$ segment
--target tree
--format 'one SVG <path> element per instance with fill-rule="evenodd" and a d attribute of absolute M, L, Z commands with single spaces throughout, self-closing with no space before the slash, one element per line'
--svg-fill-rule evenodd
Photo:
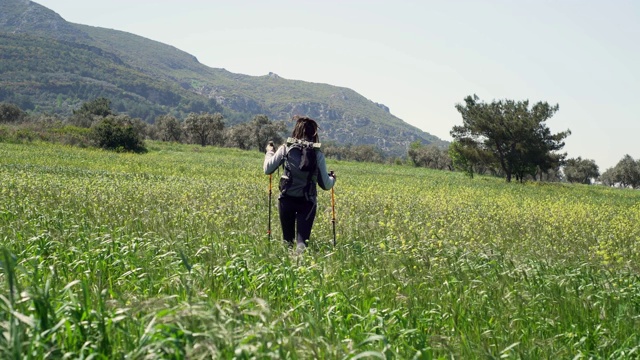
<path fill-rule="evenodd" d="M 94 141 L 98 147 L 109 150 L 136 152 L 145 152 L 146 150 L 142 136 L 136 128 L 134 119 L 126 115 L 115 116 L 110 115 L 98 121 L 92 128 Z"/>
<path fill-rule="evenodd" d="M 567 160 L 564 166 L 563 171 L 567 181 L 574 183 L 591 184 L 593 180 L 597 179 L 600 175 L 598 167 L 594 160 L 579 158 L 572 158 Z"/>
<path fill-rule="evenodd" d="M 372 145 L 357 145 L 349 147 L 349 159 L 354 160 L 360 162 L 365 162 L 382 163 L 384 160 L 384 155 L 380 149 Z"/>
<path fill-rule="evenodd" d="M 453 170 L 452 162 L 448 150 L 443 149 L 435 145 L 431 144 L 423 146 L 421 141 L 418 140 L 410 144 L 410 147 L 407 154 L 415 166 L 425 167 L 433 169 L 446 170 Z"/>
<path fill-rule="evenodd" d="M 89 127 L 96 121 L 98 121 L 103 118 L 110 115 L 115 115 L 111 108 L 111 102 L 108 98 L 100 97 L 90 101 L 86 102 L 81 105 L 80 109 L 73 111 L 73 115 L 69 118 L 69 122 L 74 125 L 82 127 Z"/>
<path fill-rule="evenodd" d="M 205 146 L 209 144 L 216 145 L 222 145 L 224 141 L 223 136 L 224 125 L 223 120 L 223 116 L 219 113 L 212 114 L 208 113 L 202 113 L 198 114 L 194 113 L 190 113 L 185 120 L 184 125 L 185 131 L 191 138 L 193 142 L 198 143 L 202 146 Z"/>
<path fill-rule="evenodd" d="M 283 121 L 273 122 L 265 115 L 256 115 L 251 122 L 251 126 L 253 135 L 253 145 L 257 147 L 257 149 L 261 151 L 265 148 L 269 141 L 273 141 L 275 143 L 283 143 L 285 139 L 281 136 L 286 130 L 286 126 Z"/>
<path fill-rule="evenodd" d="M 473 178 L 474 174 L 485 174 L 489 173 L 493 176 L 503 176 L 501 169 L 492 167 L 493 155 L 488 151 L 472 146 L 464 146 L 460 141 L 453 141 L 449 146 L 448 153 L 453 169 L 463 172 L 471 178 Z"/>
<path fill-rule="evenodd" d="M 422 141 L 418 140 L 411 143 L 408 150 L 407 155 L 413 164 L 417 167 L 426 166 L 427 161 L 424 158 L 423 151 L 424 147 L 421 142 Z"/>
<path fill-rule="evenodd" d="M 252 145 L 252 126 L 248 123 L 243 123 L 231 127 L 227 132 L 227 146 L 234 147 L 244 150 L 249 150 Z"/>
<path fill-rule="evenodd" d="M 103 97 L 99 97 L 91 101 L 86 102 L 82 104 L 80 109 L 73 111 L 73 114 L 87 114 L 105 117 L 113 114 L 111 107 L 111 101 L 108 99 Z"/>
<path fill-rule="evenodd" d="M 454 169 L 461 171 L 471 178 L 473 178 L 474 174 L 474 167 L 473 165 L 476 161 L 471 153 L 474 148 L 470 147 L 465 147 L 459 141 L 455 141 L 450 144 L 449 149 L 449 157 L 451 158 Z"/>
<path fill-rule="evenodd" d="M 558 182 L 562 181 L 564 177 L 560 168 L 556 168 L 558 169 L 550 169 L 545 172 L 540 172 L 538 175 L 538 179 L 539 181 L 552 182 Z"/>
<path fill-rule="evenodd" d="M 616 177 L 615 168 L 609 168 L 601 174 L 600 179 L 600 180 L 604 185 L 612 187 L 615 186 L 616 182 Z"/>
<path fill-rule="evenodd" d="M 0 103 L 0 123 L 4 123 L 17 122 L 21 121 L 26 115 L 17 105 L 9 103 Z"/>
<path fill-rule="evenodd" d="M 162 115 L 157 118 L 155 123 L 158 131 L 158 135 L 161 141 L 171 141 L 180 142 L 182 135 L 183 131 L 180 122 L 172 115 L 166 114 L 168 115 Z"/>
<path fill-rule="evenodd" d="M 614 174 L 614 178 L 616 183 L 620 183 L 624 187 L 640 188 L 640 166 L 638 162 L 634 160 L 631 156 L 627 154 L 619 161 L 615 167 Z"/>
<path fill-rule="evenodd" d="M 339 160 L 349 160 L 361 162 L 372 162 L 377 163 L 392 162 L 394 159 L 387 158 L 382 150 L 374 145 L 369 144 L 365 145 L 356 145 L 348 144 L 344 146 L 339 146 L 333 141 L 322 142 L 322 151 L 326 158 L 329 158 Z M 395 159 L 396 160 L 401 163 L 401 159 Z"/>
<path fill-rule="evenodd" d="M 517 102 L 510 100 L 493 101 L 489 104 L 480 101 L 476 95 L 465 98 L 465 105 L 457 104 L 456 108 L 463 118 L 463 125 L 454 127 L 451 132 L 452 137 L 460 144 L 459 153 L 470 154 L 476 152 L 488 160 L 490 166 L 501 169 L 509 183 L 515 174 L 517 180 L 523 181 L 525 175 L 535 176 L 539 170 L 545 171 L 558 166 L 567 155 L 554 153 L 564 147 L 564 139 L 570 134 L 570 130 L 553 135 L 544 123 L 558 111 L 559 105 L 552 106 L 545 102 L 538 102 L 530 108 L 528 100 Z M 468 156 L 467 161 L 479 161 Z"/>
<path fill-rule="evenodd" d="M 131 118 L 130 116 L 130 121 L 131 125 L 136 133 L 141 137 L 141 139 L 151 138 L 152 128 L 148 122 L 142 120 L 141 118 L 135 117 Z"/>

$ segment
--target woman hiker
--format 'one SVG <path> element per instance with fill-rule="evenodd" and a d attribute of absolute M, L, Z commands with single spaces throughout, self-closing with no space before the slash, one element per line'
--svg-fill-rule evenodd
<path fill-rule="evenodd" d="M 272 142 L 267 145 L 263 168 L 265 174 L 269 175 L 276 171 L 280 165 L 284 165 L 284 169 L 279 186 L 280 191 L 278 208 L 284 241 L 291 247 L 295 237 L 297 252 L 302 252 L 307 246 L 317 209 L 317 192 L 316 185 L 327 191 L 334 186 L 336 179 L 335 173 L 327 173 L 325 157 L 320 149 L 317 124 L 312 118 L 295 116 L 296 123 L 291 136 L 286 143 L 279 147 L 276 152 Z"/>

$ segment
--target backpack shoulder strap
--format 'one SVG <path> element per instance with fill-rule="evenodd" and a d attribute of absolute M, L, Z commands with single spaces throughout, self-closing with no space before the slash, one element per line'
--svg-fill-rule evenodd
<path fill-rule="evenodd" d="M 284 154 L 283 159 L 281 164 L 282 168 L 282 175 L 280 179 L 279 189 L 281 194 L 284 195 L 287 191 L 291 185 L 292 181 L 291 168 L 288 160 L 290 148 L 289 144 L 284 144 Z"/>

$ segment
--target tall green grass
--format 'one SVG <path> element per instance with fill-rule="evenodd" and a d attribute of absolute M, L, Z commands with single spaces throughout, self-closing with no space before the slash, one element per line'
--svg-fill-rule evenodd
<path fill-rule="evenodd" d="M 640 281 L 639 276 L 640 196 L 637 191 L 557 184 L 506 184 L 494 178 L 467 179 L 460 174 L 397 166 L 328 162 L 339 176 L 336 189 L 338 245 L 333 248 L 329 192 L 320 194 L 319 209 L 308 251 L 298 257 L 281 243 L 277 215 L 273 217 L 274 240 L 267 241 L 268 178 L 261 173 L 262 154 L 235 150 L 152 143 L 146 155 L 120 154 L 48 144 L 0 144 L 0 359 L 74 358 L 113 359 L 206 359 L 210 358 L 339 359 L 561 358 L 628 359 L 640 357 Z"/>

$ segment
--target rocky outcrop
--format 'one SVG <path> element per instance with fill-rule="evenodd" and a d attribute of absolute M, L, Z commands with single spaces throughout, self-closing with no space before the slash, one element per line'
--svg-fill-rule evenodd
<path fill-rule="evenodd" d="M 14 33 L 24 33 L 52 37 L 59 40 L 76 41 L 85 41 L 91 38 L 88 35 L 77 29 L 71 24 L 67 22 L 59 15 L 53 11 L 36 3 L 26 0 L 2 0 L 3 4 L 3 11 L 0 12 L 0 29 L 7 32 Z"/>
<path fill-rule="evenodd" d="M 388 113 L 390 113 L 390 111 L 389 107 L 385 106 L 384 104 L 376 103 L 375 104 L 375 105 L 384 110 Z"/>

